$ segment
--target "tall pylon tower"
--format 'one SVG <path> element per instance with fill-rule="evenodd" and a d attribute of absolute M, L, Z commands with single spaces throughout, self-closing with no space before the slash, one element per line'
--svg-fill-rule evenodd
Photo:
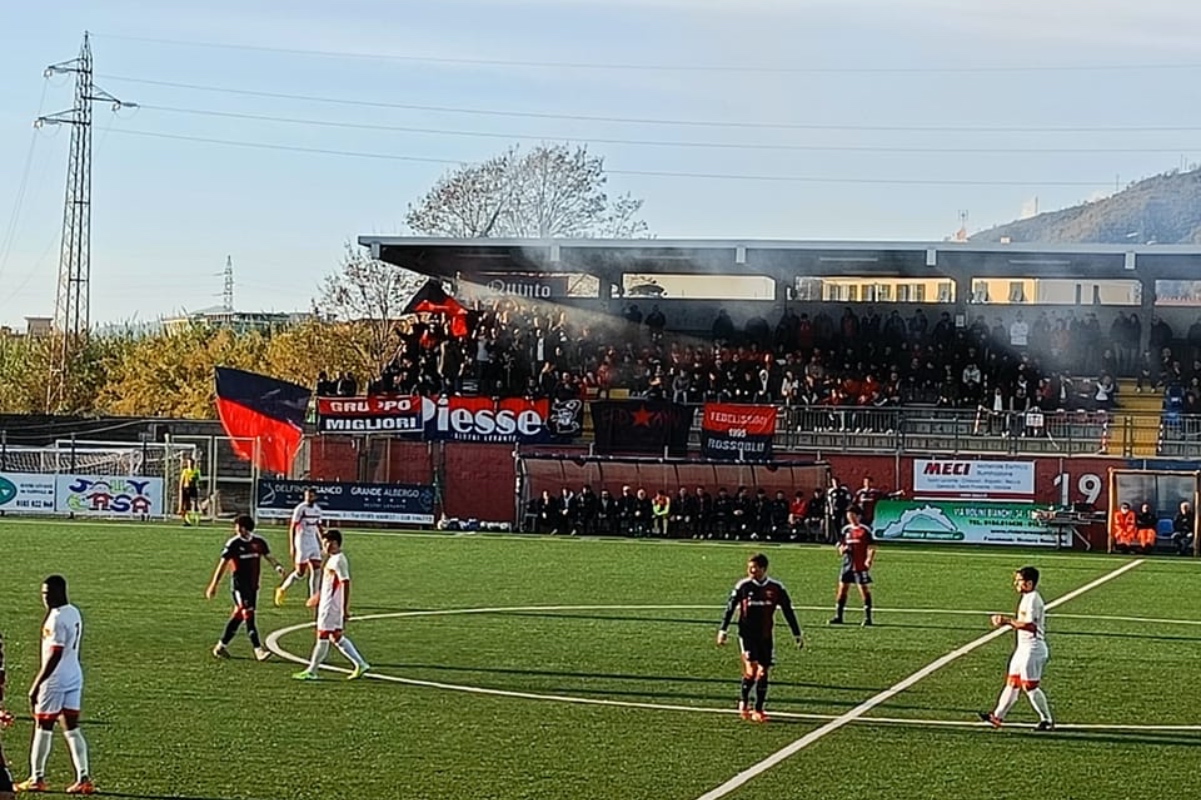
<path fill-rule="evenodd" d="M 111 103 L 114 111 L 136 105 L 122 102 L 93 84 L 93 62 L 88 33 L 85 32 L 79 56 L 72 60 L 50 65 L 45 71 L 45 78 L 58 74 L 74 73 L 75 77 L 75 101 L 72 109 L 37 118 L 35 126 L 66 124 L 72 128 L 66 187 L 55 310 L 55 340 L 47 393 L 47 412 L 61 411 L 66 399 L 72 358 L 80 345 L 86 341 L 90 326 L 90 241 L 92 162 L 92 104 L 97 101 Z"/>
<path fill-rule="evenodd" d="M 231 256 L 227 256 L 227 260 L 224 272 L 223 310 L 226 312 L 234 312 L 234 291 L 235 287 L 233 265 Z"/>

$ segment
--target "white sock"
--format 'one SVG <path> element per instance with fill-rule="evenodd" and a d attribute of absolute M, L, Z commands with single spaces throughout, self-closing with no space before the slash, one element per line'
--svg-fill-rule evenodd
<path fill-rule="evenodd" d="M 1031 704 L 1038 714 L 1041 721 L 1051 722 L 1052 718 L 1047 697 L 1041 688 L 1035 688 L 1027 691 L 1027 696 Z"/>
<path fill-rule="evenodd" d="M 329 641 L 325 639 L 319 639 L 315 645 L 313 650 L 308 668 L 308 672 L 315 674 L 328 655 L 329 649 Z"/>
<path fill-rule="evenodd" d="M 1020 696 L 1020 689 L 1007 684 L 1000 696 L 995 710 L 993 712 L 996 717 L 1003 720 L 1016 702 Z"/>
<path fill-rule="evenodd" d="M 362 667 L 368 666 L 351 641 L 344 636 L 336 642 L 336 646 L 342 654 L 357 666 Z"/>
<path fill-rule="evenodd" d="M 286 591 L 301 577 L 298 572 L 293 570 L 286 578 L 280 587 L 281 591 Z"/>
<path fill-rule="evenodd" d="M 64 731 L 64 737 L 77 773 L 77 779 L 81 781 L 89 775 L 88 750 L 87 745 L 81 730 L 77 728 L 74 730 Z"/>
<path fill-rule="evenodd" d="M 33 735 L 30 757 L 31 778 L 45 778 L 46 766 L 51 749 L 53 738 L 53 731 L 36 728 Z"/>
<path fill-rule="evenodd" d="M 320 588 L 320 576 L 316 569 L 310 568 L 308 573 L 309 595 L 310 597 L 317 594 Z"/>

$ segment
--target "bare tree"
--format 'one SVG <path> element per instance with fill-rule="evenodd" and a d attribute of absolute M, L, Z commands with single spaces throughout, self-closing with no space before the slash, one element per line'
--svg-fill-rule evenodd
<path fill-rule="evenodd" d="M 586 147 L 571 148 L 561 144 L 543 144 L 523 153 L 517 145 L 482 163 L 463 166 L 445 173 L 417 203 L 409 205 L 405 223 L 418 234 L 463 238 L 495 236 L 525 238 L 585 238 L 590 237 L 631 238 L 648 236 L 648 227 L 639 215 L 643 202 L 627 194 L 611 199 L 604 190 L 607 181 L 603 158 L 589 154 Z"/>
<path fill-rule="evenodd" d="M 339 269 L 325 278 L 316 310 L 321 316 L 366 327 L 368 334 L 356 343 L 358 337 L 348 338 L 347 344 L 362 350 L 362 356 L 379 370 L 390 361 L 396 349 L 392 336 L 393 327 L 410 299 L 425 281 L 424 277 L 408 270 L 373 258 L 355 245 L 347 241 Z"/>

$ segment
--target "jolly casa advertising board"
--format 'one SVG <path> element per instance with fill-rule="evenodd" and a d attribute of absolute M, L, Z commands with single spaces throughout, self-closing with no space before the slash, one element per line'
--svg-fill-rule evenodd
<path fill-rule="evenodd" d="M 1031 503 L 994 503 L 972 500 L 948 501 L 913 501 L 883 500 L 876 506 L 872 534 L 882 541 L 910 541 L 940 543 L 1039 546 L 1058 546 L 1062 537 L 1034 518 L 1033 513 L 1041 508 Z"/>
<path fill-rule="evenodd" d="M 128 476 L 22 473 L 0 473 L 0 512 L 7 514 L 61 514 L 136 518 L 164 515 L 164 483 L 162 478 Z"/>

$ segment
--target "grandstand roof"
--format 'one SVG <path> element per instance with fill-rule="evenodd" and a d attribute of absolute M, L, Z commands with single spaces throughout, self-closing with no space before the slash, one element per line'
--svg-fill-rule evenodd
<path fill-rule="evenodd" d="M 731 239 L 648 239 L 626 240 L 592 239 L 464 239 L 367 235 L 359 237 L 359 245 L 371 248 L 373 257 L 426 274 L 446 277 L 477 272 L 585 272 L 615 276 L 631 272 L 719 274 L 756 274 L 784 277 L 839 274 L 922 275 L 938 274 L 970 276 L 1027 276 L 1196 279 L 1201 261 L 1201 245 L 1008 244 L 964 242 L 804 241 Z"/>

